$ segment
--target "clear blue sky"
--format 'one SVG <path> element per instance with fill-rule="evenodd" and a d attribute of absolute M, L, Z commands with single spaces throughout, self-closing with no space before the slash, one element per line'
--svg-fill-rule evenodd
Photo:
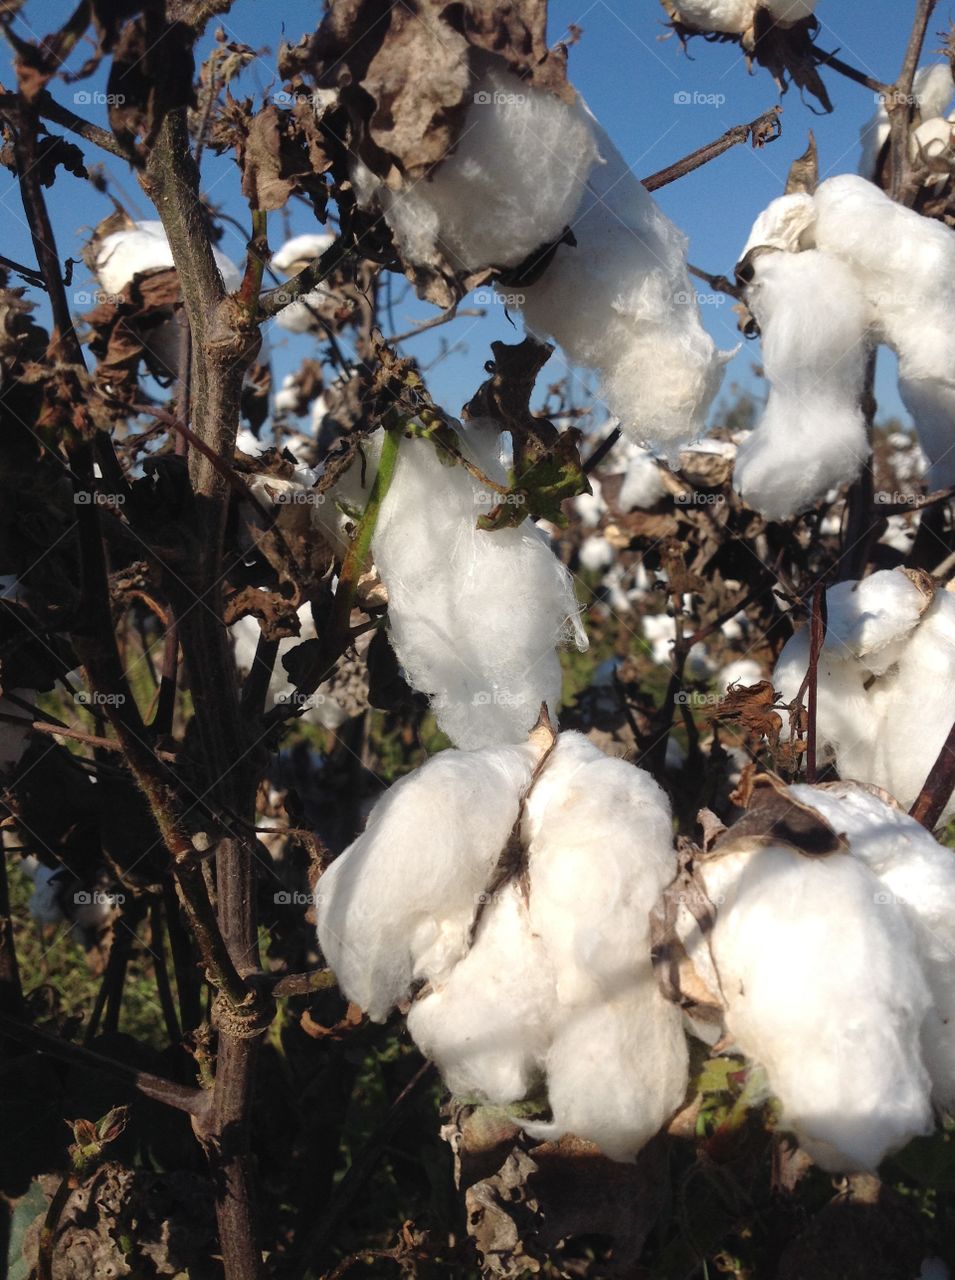
<path fill-rule="evenodd" d="M 756 214 L 783 189 L 790 162 L 806 148 L 808 129 L 816 131 L 822 176 L 856 170 L 859 128 L 874 111 L 873 94 L 830 71 L 822 71 L 836 111 L 831 115 L 817 115 L 793 88 L 781 98 L 770 76 L 760 69 L 750 76 L 737 47 L 693 41 L 687 57 L 661 24 L 662 10 L 655 0 L 551 0 L 551 40 L 559 39 L 573 23 L 584 31 L 570 55 L 571 78 L 639 176 L 647 176 L 737 124 L 751 120 L 778 101 L 784 106 L 782 138 L 759 152 L 741 146 L 656 195 L 663 209 L 690 237 L 690 261 L 711 272 L 730 272 Z M 916 0 L 819 0 L 820 45 L 883 81 L 897 76 Z M 492 339 L 514 340 L 518 333 L 507 323 L 499 306 L 481 320 L 464 318 L 406 345 L 430 369 L 428 381 L 438 401 L 454 413 L 479 383 Z M 274 54 L 282 37 L 294 40 L 315 25 L 320 9 L 314 0 L 287 0 L 275 7 L 258 0 L 238 0 L 222 22 L 229 36 L 263 51 L 244 78 L 244 92 L 257 95 L 282 88 L 274 76 Z M 62 172 L 48 196 L 62 256 L 77 257 L 87 232 L 111 207 L 86 184 Z M 8 172 L 0 171 L 0 207 L 3 217 L 0 253 L 31 266 L 34 260 L 15 184 Z M 203 169 L 204 184 L 211 197 L 244 222 L 236 169 L 230 160 L 208 156 Z M 154 217 L 127 167 L 86 147 L 88 163 L 105 162 L 116 194 L 136 217 Z M 722 348 L 734 347 L 740 341 L 729 299 L 714 299 L 702 284 L 704 321 Z M 53 0 L 28 0 L 18 26 L 23 35 L 41 36 L 63 22 L 67 7 Z M 275 371 L 279 378 L 313 348 L 308 338 L 292 338 L 273 328 L 270 337 Z M 898 402 L 890 359 L 882 355 L 877 389 L 882 413 L 904 414 Z M 726 383 L 749 383 L 759 346 L 746 343 L 727 371 Z M 295 207 L 290 228 L 274 214 L 269 236 L 275 249 L 288 229 L 296 233 L 316 227 L 307 209 Z M 955 5 L 940 5 L 932 22 L 924 61 L 938 60 L 939 35 L 955 14 Z M 75 94 L 105 90 L 101 74 L 79 85 L 53 85 L 54 94 L 72 107 Z M 401 330 L 433 312 L 410 298 L 402 303 L 395 320 Z M 227 225 L 221 248 L 239 260 L 245 247 L 238 231 Z M 81 101 L 74 109 L 105 125 L 106 105 Z M 79 265 L 73 288 L 90 287 L 85 268 Z M 13 79 L 6 60 L 0 78 L 8 86 Z M 675 97 L 688 92 L 698 100 L 682 105 Z M 442 357 L 441 338 L 455 348 Z"/>

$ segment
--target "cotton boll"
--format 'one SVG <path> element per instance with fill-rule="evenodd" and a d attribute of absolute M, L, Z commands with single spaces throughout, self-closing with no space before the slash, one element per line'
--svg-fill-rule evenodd
<path fill-rule="evenodd" d="M 660 469 L 649 452 L 637 446 L 627 464 L 625 475 L 618 496 L 617 504 L 623 513 L 628 513 L 634 510 L 649 510 L 666 495 L 667 491 L 662 481 Z"/>
<path fill-rule="evenodd" d="M 865 300 L 851 271 L 830 254 L 809 250 L 799 254 L 769 253 L 756 258 L 748 302 L 761 328 L 764 366 L 771 390 L 761 422 L 739 448 L 733 482 L 746 503 L 773 519 L 784 519 L 809 507 L 833 485 L 854 481 L 870 451 L 860 401 L 864 383 L 868 315 Z"/>
<path fill-rule="evenodd" d="M 489 508 L 488 495 L 462 465 L 447 465 L 428 440 L 406 440 L 401 443 L 395 474 L 382 506 L 372 546 L 374 560 L 388 593 L 390 637 L 397 657 L 412 685 L 430 696 L 438 724 L 457 746 L 468 748 L 523 740 L 535 722 L 542 702 L 547 703 L 555 720 L 562 684 L 556 646 L 570 634 L 581 649 L 587 647 L 570 576 L 532 522 L 493 532 L 477 529 L 476 522 Z M 461 433 L 462 447 L 490 478 L 503 482 L 498 425 L 475 419 Z"/>
<path fill-rule="evenodd" d="M 880 881 L 847 853 L 812 859 L 782 846 L 732 853 L 700 864 L 709 898 L 719 904 L 710 942 L 726 1000 L 726 1030 L 745 1055 L 766 1068 L 770 1088 L 782 1106 L 781 1125 L 792 1130 L 815 1161 L 829 1171 L 875 1170 L 886 1155 L 932 1130 L 929 1078 L 918 1051 L 920 1029 L 931 1003 L 911 929 L 903 914 L 880 911 L 875 899 Z"/>
<path fill-rule="evenodd" d="M 924 123 L 942 116 L 953 95 L 953 83 L 951 71 L 947 64 L 934 64 L 917 70 L 913 79 L 913 95 L 919 107 L 919 115 Z M 879 105 L 873 117 L 860 131 L 863 151 L 858 171 L 863 178 L 874 180 L 877 170 L 879 157 L 890 136 L 889 116 L 884 101 L 880 100 Z"/>
<path fill-rule="evenodd" d="M 114 232 L 104 238 L 98 248 L 95 267 L 97 278 L 104 291 L 118 295 L 138 274 L 171 268 L 176 265 L 161 221 L 136 222 L 132 228 Z M 234 291 L 239 287 L 242 277 L 239 268 L 220 250 L 213 248 L 213 253 L 227 290 Z"/>
<path fill-rule="evenodd" d="M 796 193 L 775 199 L 757 218 L 739 258 L 740 262 L 744 261 L 748 253 L 754 248 L 765 247 L 793 253 L 814 247 L 815 223 L 815 204 L 812 196 L 805 193 Z"/>
<path fill-rule="evenodd" d="M 327 233 L 311 233 L 293 237 L 286 241 L 271 257 L 271 265 L 286 274 L 294 275 L 320 257 L 335 242 L 335 236 Z"/>
<path fill-rule="evenodd" d="M 572 499 L 572 506 L 585 528 L 596 528 L 608 509 L 606 502 L 603 497 L 601 483 L 595 478 L 591 478 L 590 482 L 592 492 L 578 495 Z"/>
<path fill-rule="evenodd" d="M 468 934 L 478 903 L 518 815 L 519 797 L 528 784 L 539 753 L 533 744 L 471 752 L 445 751 L 391 787 L 373 808 L 366 829 L 322 875 L 316 885 L 319 942 L 343 992 L 375 1021 L 383 1021 L 396 1002 L 407 995 L 415 978 L 425 978 L 440 988 L 467 951 Z"/>
<path fill-rule="evenodd" d="M 924 478 L 927 489 L 931 491 L 955 485 L 955 383 L 935 378 L 910 378 L 903 376 L 899 379 L 899 390 L 902 401 L 912 418 L 918 433 L 920 445 L 929 463 Z"/>
<path fill-rule="evenodd" d="M 901 657 L 901 646 L 917 626 L 927 606 L 926 593 L 906 574 L 891 569 L 877 572 L 862 580 L 839 583 L 827 592 L 826 653 L 836 658 L 851 657 L 862 659 L 868 672 L 880 675 Z"/>
<path fill-rule="evenodd" d="M 581 568 L 593 572 L 599 572 L 609 567 L 614 562 L 615 554 L 613 547 L 607 539 L 601 536 L 592 535 L 583 541 L 580 547 L 578 555 Z"/>
<path fill-rule="evenodd" d="M 481 1095 L 492 1103 L 505 1104 L 524 1098 L 539 1079 L 552 1033 L 553 1009 L 553 979 L 548 955 L 528 924 L 527 908 L 518 887 L 512 883 L 485 908 L 474 947 L 452 970 L 447 980 L 413 1005 L 408 1016 L 408 1029 L 423 1055 L 436 1062 L 449 1089 L 456 1095 Z"/>
<path fill-rule="evenodd" d="M 902 912 L 912 924 L 918 941 L 921 963 L 934 1001 L 922 1027 L 921 1043 L 925 1062 L 933 1082 L 933 1098 L 939 1107 L 950 1111 L 955 1105 L 955 914 L 955 857 L 915 820 L 856 783 L 832 783 L 821 787 L 793 786 L 793 796 L 816 809 L 838 831 L 846 835 L 852 855 L 866 865 L 881 880 L 881 891 L 876 894 L 876 902 L 884 912 Z"/>
<path fill-rule="evenodd" d="M 366 170 L 356 172 L 356 190 L 363 205 L 377 198 L 404 254 L 416 263 L 431 263 L 439 247 L 448 255 L 453 269 L 471 271 L 490 266 L 515 266 L 556 239 L 573 220 L 586 178 L 597 154 L 589 116 L 578 106 L 569 106 L 550 93 L 533 87 L 506 70 L 493 66 L 478 81 L 454 151 L 431 176 L 396 193 L 377 183 Z"/>
<path fill-rule="evenodd" d="M 716 682 L 721 693 L 733 685 L 738 685 L 742 687 L 749 687 L 756 684 L 765 678 L 763 670 L 759 663 L 752 659 L 743 657 L 736 659 L 721 669 Z"/>
<path fill-rule="evenodd" d="M 729 34 L 741 34 L 753 26 L 756 0 L 675 0 L 674 6 L 681 21 L 701 31 L 719 32 Z"/>
<path fill-rule="evenodd" d="M 530 331 L 557 341 L 570 361 L 599 371 L 602 394 L 624 430 L 639 441 L 650 440 L 671 452 L 700 433 L 706 412 L 720 386 L 725 359 L 703 328 L 686 264 L 686 238 L 662 213 L 598 124 L 592 121 L 601 156 L 588 176 L 585 192 L 572 221 L 576 247 L 561 244 L 540 280 L 525 288 L 524 317 Z"/>
<path fill-rule="evenodd" d="M 552 1122 L 522 1122 L 531 1137 L 548 1142 L 570 1132 L 596 1143 L 604 1154 L 617 1161 L 632 1161 L 646 1143 L 657 1133 L 684 1100 L 688 1075 L 688 1055 L 679 1010 L 663 998 L 649 974 L 610 999 L 574 1012 L 557 1032 L 546 1061 L 548 1096 L 553 1118 Z"/>
<path fill-rule="evenodd" d="M 542 940 L 555 965 L 557 998 L 564 1005 L 613 995 L 631 974 L 649 967 L 649 916 L 662 890 L 676 873 L 669 802 L 659 785 L 646 772 L 607 756 L 580 733 L 564 733 L 526 802 L 525 832 L 529 847 L 530 917 L 534 932 Z"/>

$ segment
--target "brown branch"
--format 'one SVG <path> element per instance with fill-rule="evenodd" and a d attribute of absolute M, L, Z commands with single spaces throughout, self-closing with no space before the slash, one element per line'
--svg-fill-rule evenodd
<path fill-rule="evenodd" d="M 913 95 L 913 83 L 927 32 L 928 22 L 938 0 L 916 0 L 916 10 L 900 74 L 885 99 L 890 125 L 890 166 L 891 172 L 889 193 L 893 199 L 909 205 L 915 197 L 908 180 L 910 168 L 909 149 L 909 132 L 917 104 Z"/>
<path fill-rule="evenodd" d="M 864 73 L 839 58 L 836 54 L 823 51 L 814 46 L 813 51 L 813 57 L 818 63 L 829 67 L 853 82 L 869 89 L 876 94 L 887 95 L 892 92 L 892 87 L 883 83 Z"/>
<path fill-rule="evenodd" d="M 910 815 L 928 830 L 933 831 L 938 825 L 955 787 L 955 723 L 951 729 L 917 799 L 910 810 Z"/>
<path fill-rule="evenodd" d="M 86 120 L 68 108 L 55 101 L 48 91 L 43 91 L 36 99 L 35 104 L 38 115 L 55 123 L 112 155 L 131 164 L 132 158 L 119 144 L 112 133 Z"/>
<path fill-rule="evenodd" d="M 777 106 L 768 110 L 750 123 L 733 126 L 717 139 L 705 145 L 660 171 L 642 180 L 644 187 L 649 191 L 653 192 L 685 176 L 720 156 L 733 147 L 751 141 L 755 149 L 777 139 L 781 133 L 781 124 L 779 118 L 782 108 Z"/>

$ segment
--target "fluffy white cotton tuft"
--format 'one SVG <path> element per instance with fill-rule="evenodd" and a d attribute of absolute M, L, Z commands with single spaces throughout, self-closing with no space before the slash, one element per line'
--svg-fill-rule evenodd
<path fill-rule="evenodd" d="M 608 509 L 607 504 L 603 497 L 601 482 L 595 477 L 590 478 L 591 492 L 578 495 L 571 500 L 573 508 L 585 528 L 597 528 Z"/>
<path fill-rule="evenodd" d="M 753 659 L 744 657 L 734 660 L 721 669 L 716 679 L 717 688 L 721 694 L 732 685 L 738 685 L 742 687 L 749 687 L 756 684 L 766 677 L 760 664 Z"/>
<path fill-rule="evenodd" d="M 581 650 L 587 647 L 570 576 L 531 521 L 490 533 L 476 528 L 478 518 L 489 511 L 493 497 L 461 465 L 446 465 L 428 440 L 406 440 L 401 443 L 395 475 L 381 509 L 372 547 L 373 558 L 388 593 L 390 637 L 397 656 L 412 686 L 430 696 L 438 724 L 457 746 L 469 748 L 523 740 L 537 719 L 542 701 L 547 703 L 555 722 L 562 677 L 556 647 L 571 635 Z M 474 419 L 461 432 L 462 447 L 489 478 L 504 483 L 498 424 Z"/>
<path fill-rule="evenodd" d="M 616 504 L 624 514 L 636 510 L 650 510 L 667 492 L 661 477 L 660 469 L 650 453 L 638 445 L 633 444 Z"/>
<path fill-rule="evenodd" d="M 917 69 L 913 82 L 913 94 L 918 104 L 922 128 L 928 123 L 935 124 L 944 113 L 955 91 L 951 71 L 947 64 L 934 64 Z M 863 178 L 875 180 L 880 156 L 890 136 L 889 114 L 882 100 L 873 116 L 860 131 L 862 152 L 858 171 Z M 919 127 L 912 132 L 910 152 L 914 159 L 918 154 Z M 923 145 L 932 136 L 923 132 L 921 138 Z"/>
<path fill-rule="evenodd" d="M 955 440 L 955 423 L 951 416 L 955 384 L 955 232 L 942 223 L 897 204 L 873 184 L 853 175 L 840 175 L 821 184 L 815 196 L 818 246 L 842 258 L 854 270 L 869 301 L 879 339 L 893 348 L 899 359 L 900 391 L 913 412 L 920 441 L 932 465 L 928 483 L 946 483 L 943 477 L 955 474 L 951 453 Z"/>
<path fill-rule="evenodd" d="M 561 734 L 527 795 L 521 834 L 528 852 L 526 892 L 513 880 L 488 899 L 485 893 L 540 756 L 541 746 L 443 753 L 391 789 L 373 810 L 367 830 L 318 881 L 318 927 L 321 946 L 345 993 L 380 1020 L 420 977 L 431 983 L 411 1007 L 407 1026 L 421 1049 L 438 1064 L 451 1090 L 507 1105 L 546 1085 L 553 1120 L 526 1126 L 533 1135 L 555 1139 L 568 1131 L 594 1141 L 612 1158 L 631 1160 L 682 1101 L 687 1085 L 687 1054 L 679 1009 L 659 996 L 650 960 L 649 913 L 677 869 L 667 797 L 647 773 L 604 754 L 579 733 Z M 480 903 L 484 905 L 470 950 L 467 937 Z"/>
<path fill-rule="evenodd" d="M 740 255 L 741 262 L 753 248 L 766 247 L 793 253 L 814 247 L 815 204 L 812 196 L 804 193 L 796 193 L 777 198 L 758 216 Z"/>
<path fill-rule="evenodd" d="M 793 786 L 792 794 L 821 813 L 835 829 L 848 837 L 851 854 L 866 865 L 881 881 L 874 903 L 884 912 L 902 912 L 915 929 L 922 967 L 931 991 L 932 1005 L 921 1028 L 922 1053 L 933 1084 L 933 1099 L 938 1107 L 950 1112 L 955 1104 L 955 886 L 955 858 L 950 850 L 940 845 L 917 821 L 856 783 L 832 783 L 819 787 Z"/>
<path fill-rule="evenodd" d="M 531 744 L 471 752 L 445 751 L 389 789 L 373 809 L 364 833 L 325 871 L 316 885 L 318 933 L 322 949 L 346 996 L 367 1011 L 372 1020 L 383 1021 L 393 1006 L 408 994 L 416 977 L 442 983 L 466 952 L 467 936 L 476 908 L 518 814 L 519 797 L 528 784 L 539 752 Z"/>
<path fill-rule="evenodd" d="M 903 913 L 881 911 L 875 901 L 880 885 L 877 877 L 847 853 L 812 859 L 785 847 L 765 847 L 752 852 L 731 852 L 700 864 L 709 897 L 719 905 L 710 941 L 725 1000 L 727 1033 L 746 1056 L 766 1069 L 770 1090 L 781 1101 L 781 1125 L 792 1130 L 815 1161 L 829 1171 L 875 1170 L 886 1155 L 933 1128 L 929 1079 L 917 1048 L 931 998 L 919 964 L 914 933 Z"/>
<path fill-rule="evenodd" d="M 747 302 L 761 329 L 764 369 L 770 385 L 769 399 L 759 425 L 739 447 L 733 484 L 746 502 L 772 519 L 786 518 L 809 507 L 832 487 L 855 480 L 870 451 L 860 404 L 867 352 L 866 334 L 868 315 L 865 299 L 851 270 L 829 254 L 809 250 L 795 254 L 773 252 L 757 256 Z"/>
<path fill-rule="evenodd" d="M 753 24 L 756 0 L 675 0 L 674 7 L 681 21 L 702 31 L 709 31 L 730 34 L 740 34 L 749 29 Z"/>
<path fill-rule="evenodd" d="M 528 85 L 511 72 L 494 67 L 478 81 L 455 149 L 432 175 L 394 194 L 361 165 L 355 169 L 356 190 L 363 205 L 377 198 L 404 254 L 416 263 L 431 264 L 439 247 L 457 271 L 472 271 L 488 266 L 515 266 L 556 239 L 573 220 L 587 174 L 596 158 L 596 145 L 588 116 L 579 106 L 569 106 L 547 92 Z"/>
<path fill-rule="evenodd" d="M 885 788 L 906 810 L 914 803 L 942 748 L 955 717 L 955 596 L 940 590 L 928 608 L 926 595 L 899 570 L 877 572 L 859 584 L 843 583 L 826 593 L 832 622 L 819 665 L 817 723 L 817 741 L 822 755 L 834 763 L 841 777 Z M 804 626 L 784 647 L 773 675 L 773 684 L 786 701 L 795 697 L 808 668 L 809 630 Z M 917 732 L 907 731 L 905 715 L 916 715 Z M 955 802 L 950 800 L 942 816 L 943 823 L 955 814 Z"/>
<path fill-rule="evenodd" d="M 270 265 L 287 274 L 295 274 L 323 254 L 335 241 L 334 235 L 327 233 L 308 233 L 289 238 L 272 256 Z"/>
<path fill-rule="evenodd" d="M 591 535 L 582 541 L 578 554 L 580 566 L 585 570 L 599 572 L 608 568 L 614 563 L 615 555 L 613 547 L 605 537 L 598 535 Z"/>
<path fill-rule="evenodd" d="M 162 224 L 159 220 L 139 221 L 131 228 L 114 232 L 104 237 L 98 248 L 95 271 L 100 284 L 105 291 L 118 295 L 138 274 L 175 267 L 172 252 Z M 236 264 L 218 249 L 214 248 L 213 252 L 226 288 L 232 292 L 240 286 L 242 275 Z"/>
<path fill-rule="evenodd" d="M 561 244 L 540 280 L 526 288 L 523 312 L 529 330 L 557 341 L 570 361 L 599 371 L 602 392 L 611 411 L 634 439 L 651 441 L 670 452 L 700 433 L 706 412 L 719 387 L 725 360 L 701 325 L 695 292 L 686 269 L 686 237 L 665 217 L 596 121 L 592 122 L 601 153 L 588 178 L 585 192 L 572 224 L 577 247 Z"/>

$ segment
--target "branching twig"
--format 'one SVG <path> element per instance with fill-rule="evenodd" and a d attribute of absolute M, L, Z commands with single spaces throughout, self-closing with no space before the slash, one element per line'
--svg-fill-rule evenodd
<path fill-rule="evenodd" d="M 649 191 L 653 192 L 683 177 L 723 154 L 734 146 L 744 144 L 751 140 L 755 149 L 777 139 L 782 132 L 779 117 L 783 108 L 775 106 L 750 123 L 733 126 L 717 139 L 705 145 L 660 171 L 642 180 L 644 187 Z"/>

